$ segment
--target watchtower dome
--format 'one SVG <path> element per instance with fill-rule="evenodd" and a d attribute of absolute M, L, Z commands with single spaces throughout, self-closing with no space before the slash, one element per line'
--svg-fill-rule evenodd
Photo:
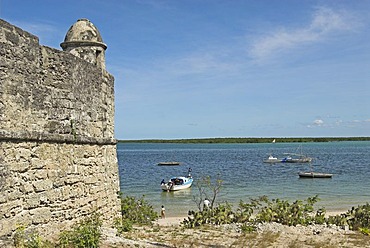
<path fill-rule="evenodd" d="M 60 45 L 64 51 L 69 52 L 74 55 L 105 70 L 105 51 L 107 48 L 106 44 L 104 44 L 100 33 L 96 27 L 87 19 L 80 19 L 70 27 L 65 37 L 64 41 Z"/>

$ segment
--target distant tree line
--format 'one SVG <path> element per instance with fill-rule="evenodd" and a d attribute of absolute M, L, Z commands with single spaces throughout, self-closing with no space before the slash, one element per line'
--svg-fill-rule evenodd
<path fill-rule="evenodd" d="M 206 143 L 210 144 L 215 143 L 271 143 L 274 139 L 276 143 L 286 143 L 297 142 L 301 143 L 306 142 L 326 142 L 349 141 L 370 141 L 370 137 L 313 137 L 291 138 L 281 138 L 271 137 L 269 138 L 211 138 L 189 139 L 154 139 L 132 140 L 120 140 L 117 142 L 124 143 L 186 143 L 190 143 L 194 144 L 199 143 Z"/>

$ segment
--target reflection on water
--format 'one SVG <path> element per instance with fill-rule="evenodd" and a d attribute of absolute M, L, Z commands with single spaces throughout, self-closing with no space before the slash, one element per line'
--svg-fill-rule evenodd
<path fill-rule="evenodd" d="M 164 191 L 162 189 L 161 197 L 170 198 L 182 198 L 186 197 L 187 198 L 192 195 L 192 188 L 188 188 L 186 189 L 175 191 L 168 191 L 170 192 Z"/>

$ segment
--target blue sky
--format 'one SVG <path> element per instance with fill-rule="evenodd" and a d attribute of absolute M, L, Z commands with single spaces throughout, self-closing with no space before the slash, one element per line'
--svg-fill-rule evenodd
<path fill-rule="evenodd" d="M 96 25 L 108 47 L 106 54 L 107 69 L 115 78 L 115 134 L 117 139 L 156 139 L 222 137 L 293 137 L 370 136 L 370 0 L 355 1 L 351 0 L 195 0 L 67 0 L 61 1 L 43 0 L 0 0 L 0 18 L 40 37 L 40 44 L 59 49 L 68 28 L 80 18 L 87 18 Z"/>

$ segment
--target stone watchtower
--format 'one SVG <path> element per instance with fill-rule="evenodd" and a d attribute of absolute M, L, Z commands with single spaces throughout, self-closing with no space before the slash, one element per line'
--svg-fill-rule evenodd
<path fill-rule="evenodd" d="M 60 44 L 63 50 L 72 54 L 91 63 L 96 65 L 101 68 L 105 70 L 105 51 L 107 48 L 106 44 L 104 44 L 101 36 L 97 28 L 87 19 L 80 19 L 71 26 L 66 35 L 64 42 Z"/>
<path fill-rule="evenodd" d="M 37 37 L 5 21 L 0 19 L 0 173 L 0 247 L 4 247 L 1 240 L 11 237 L 19 224 L 32 230 L 36 229 L 45 236 L 57 236 L 60 231 L 69 227 L 94 211 L 100 212 L 105 223 L 109 225 L 120 212 L 120 200 L 116 197 L 119 189 L 118 165 L 114 129 L 114 77 L 105 70 L 105 45 L 97 28 L 88 19 L 81 19 L 71 26 L 61 46 L 64 51 L 40 45 Z"/>

